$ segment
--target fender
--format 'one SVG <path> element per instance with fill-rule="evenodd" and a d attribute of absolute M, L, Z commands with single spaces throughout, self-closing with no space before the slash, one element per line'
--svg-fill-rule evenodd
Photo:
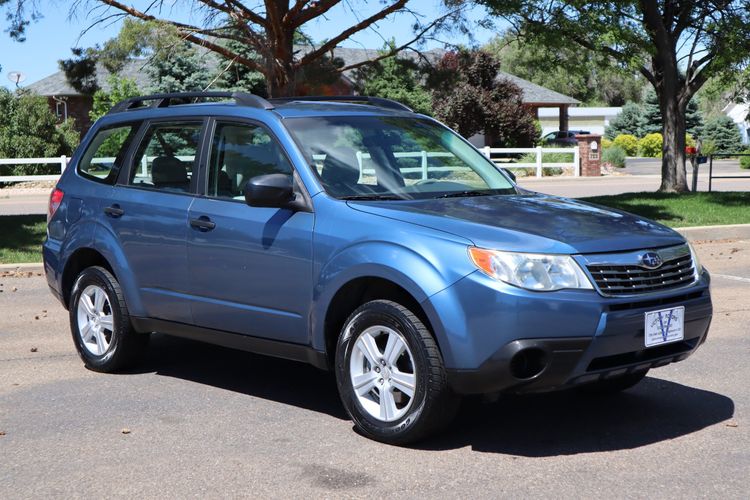
<path fill-rule="evenodd" d="M 315 350 L 325 351 L 325 317 L 334 295 L 345 285 L 358 278 L 381 278 L 392 282 L 403 288 L 421 303 L 425 301 L 432 295 L 448 287 L 474 270 L 467 266 L 464 273 L 456 272 L 460 265 L 453 268 L 440 268 L 420 253 L 404 245 L 386 241 L 359 242 L 347 247 L 332 257 L 320 271 L 313 293 L 313 302 L 311 310 L 311 344 Z M 447 341 L 444 330 L 434 308 L 424 309 L 432 325 L 439 344 L 446 345 Z M 466 245 L 462 243 L 443 241 L 450 244 L 452 250 L 466 259 Z"/>

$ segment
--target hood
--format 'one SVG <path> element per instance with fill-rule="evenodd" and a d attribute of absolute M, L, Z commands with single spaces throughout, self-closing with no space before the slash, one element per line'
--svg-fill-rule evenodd
<path fill-rule="evenodd" d="M 621 211 L 575 200 L 534 193 L 535 194 L 486 196 L 399 201 L 359 202 L 350 201 L 348 205 L 357 210 L 443 231 L 468 239 L 477 246 L 502 250 L 546 253 L 597 253 L 661 247 L 683 243 L 684 239 L 679 233 L 658 223 Z"/>

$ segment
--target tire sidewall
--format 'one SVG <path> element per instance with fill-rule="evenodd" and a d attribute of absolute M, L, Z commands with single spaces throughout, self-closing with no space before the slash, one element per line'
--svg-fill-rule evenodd
<path fill-rule="evenodd" d="M 358 428 L 381 440 L 390 441 L 398 441 L 400 437 L 408 434 L 410 430 L 418 425 L 426 404 L 428 366 L 424 347 L 415 325 L 396 308 L 381 302 L 372 302 L 355 311 L 346 322 L 337 347 L 336 356 L 336 375 L 339 392 L 343 403 Z M 361 406 L 353 389 L 349 369 L 351 357 L 356 341 L 361 333 L 370 326 L 388 326 L 402 335 L 412 353 L 416 378 L 415 394 L 410 407 L 406 414 L 394 422 L 384 422 L 374 418 Z"/>
<path fill-rule="evenodd" d="M 109 276 L 99 268 L 93 267 L 85 270 L 79 275 L 75 282 L 72 290 L 69 308 L 71 331 L 76 348 L 85 365 L 94 369 L 105 369 L 110 364 L 120 348 L 124 334 L 123 329 L 125 324 L 122 306 L 118 300 L 118 295 Z M 82 292 L 90 285 L 97 285 L 105 291 L 112 311 L 114 325 L 109 348 L 103 355 L 94 355 L 84 345 L 78 327 L 78 305 Z"/>

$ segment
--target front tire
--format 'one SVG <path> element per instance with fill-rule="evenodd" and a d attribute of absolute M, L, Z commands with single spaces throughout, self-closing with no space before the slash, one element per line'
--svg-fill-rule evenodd
<path fill-rule="evenodd" d="M 435 340 L 419 318 L 400 304 L 385 300 L 373 300 L 362 305 L 349 316 L 339 338 L 336 354 L 336 374 L 339 391 L 343 404 L 360 432 L 366 436 L 382 442 L 402 445 L 417 441 L 441 429 L 451 422 L 457 411 L 459 400 L 449 389 L 443 361 Z"/>
<path fill-rule="evenodd" d="M 119 284 L 113 275 L 103 267 L 90 267 L 80 273 L 73 286 L 69 307 L 71 331 L 76 348 L 86 367 L 92 370 L 102 372 L 115 372 L 133 364 L 141 357 L 150 337 L 146 334 L 140 334 L 133 331 L 129 318 L 128 310 Z"/>

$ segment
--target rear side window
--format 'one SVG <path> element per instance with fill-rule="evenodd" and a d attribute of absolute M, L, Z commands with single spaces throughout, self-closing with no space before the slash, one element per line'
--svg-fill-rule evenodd
<path fill-rule="evenodd" d="M 194 179 L 193 175 L 203 122 L 199 122 L 158 123 L 151 125 L 146 132 L 133 159 L 133 164 L 130 174 L 129 185 L 173 192 L 191 192 Z"/>
<path fill-rule="evenodd" d="M 125 160 L 125 156 L 138 128 L 138 124 L 127 124 L 101 129 L 92 140 L 78 165 L 78 173 L 85 177 L 109 184 L 114 184 L 118 173 Z"/>

